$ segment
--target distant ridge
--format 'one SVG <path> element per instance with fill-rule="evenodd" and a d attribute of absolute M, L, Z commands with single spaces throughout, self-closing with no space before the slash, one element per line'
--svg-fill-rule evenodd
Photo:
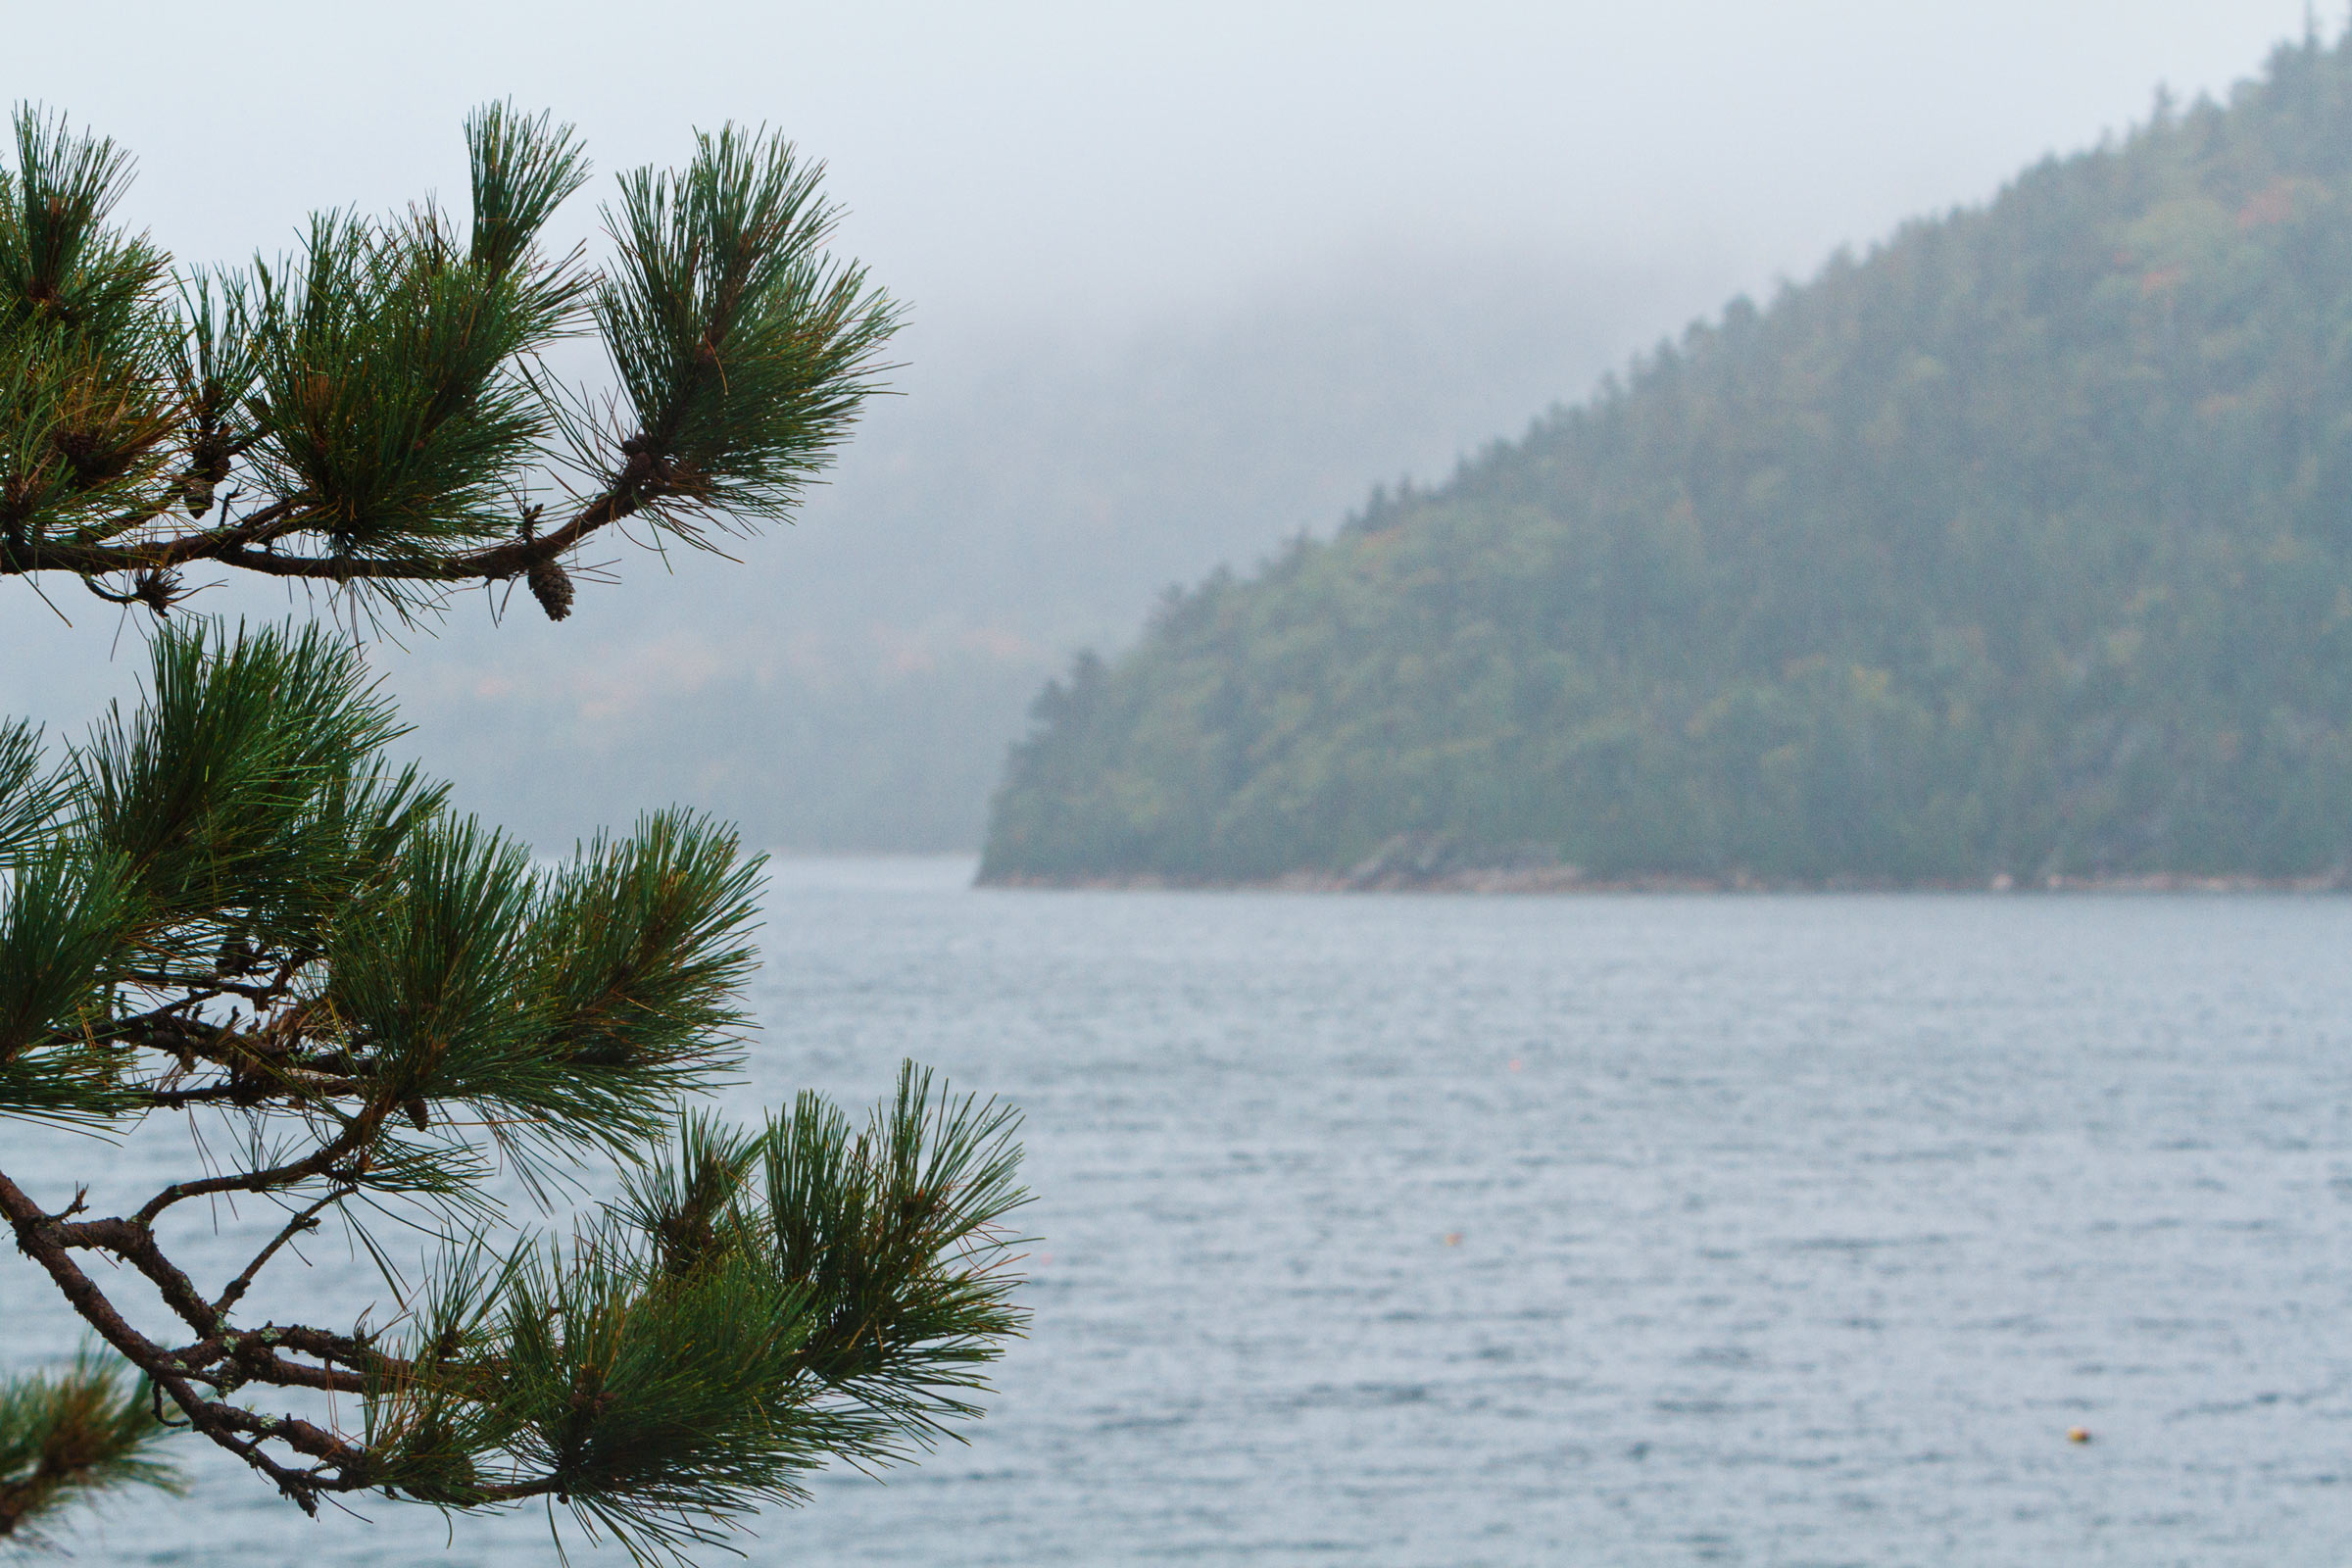
<path fill-rule="evenodd" d="M 1330 542 L 1303 541 L 1246 579 L 1223 572 L 1162 604 L 1138 647 L 1109 664 L 1088 655 L 1041 696 L 994 804 L 981 880 L 1347 883 L 1368 865 L 1443 845 L 1428 880 L 1509 867 L 1556 882 L 2049 884 L 2050 879 L 2336 880 L 2352 858 L 2352 47 L 2285 44 L 2228 102 L 2161 112 L 2115 144 L 2028 170 L 1987 206 L 1908 224 L 1859 262 L 1843 255 L 1761 311 L 1743 300 L 1635 365 L 1623 381 L 1478 457 L 1439 490 L 1379 497 Z"/>

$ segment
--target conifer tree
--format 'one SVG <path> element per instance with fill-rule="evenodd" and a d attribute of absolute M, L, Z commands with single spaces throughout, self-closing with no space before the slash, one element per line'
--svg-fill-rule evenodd
<path fill-rule="evenodd" d="M 179 611 L 193 569 L 231 568 L 313 582 L 358 614 L 413 619 L 463 585 L 524 585 L 552 618 L 569 612 L 583 546 L 609 531 L 691 545 L 786 515 L 872 390 L 896 306 L 826 248 L 836 214 L 789 144 L 731 128 L 702 138 L 683 172 L 628 173 L 605 216 L 612 259 L 546 255 L 537 236 L 589 172 L 570 128 L 498 105 L 468 121 L 471 215 L 463 222 L 429 201 L 388 220 L 318 216 L 294 256 L 237 270 L 188 270 L 112 219 L 130 168 L 114 145 L 24 109 L 0 190 L 0 573 L 72 584 L 154 613 L 145 691 L 70 745 L 0 723 L 0 1209 L 23 1255 L 4 1277 L 9 1300 L 54 1286 L 94 1337 L 72 1366 L 0 1383 L 0 1538 L 30 1539 L 76 1499 L 113 1486 L 169 1481 L 167 1429 L 218 1444 L 305 1510 L 361 1492 L 465 1513 L 545 1499 L 640 1560 L 684 1559 L 835 1458 L 871 1466 L 912 1456 L 973 1413 L 985 1367 L 1019 1329 L 1004 1222 L 1023 1200 L 1008 1110 L 948 1094 L 912 1065 L 863 1128 L 809 1095 L 749 1131 L 720 1125 L 693 1102 L 742 1062 L 759 866 L 725 827 L 687 810 L 661 811 L 553 866 L 447 806 L 443 787 L 386 758 L 402 727 L 348 641 L 318 626 L 224 627 Z M 211 1158 L 121 1214 L 94 1213 L 76 1174 L 12 1160 L 6 1127 L 36 1119 L 117 1136 L 157 1117 L 201 1121 Z M 255 1312 L 310 1230 L 345 1224 L 384 1269 L 385 1298 L 356 1323 Z M 500 1175 L 548 1203 L 596 1158 L 618 1170 L 612 1193 L 551 1239 L 500 1201 Z M 268 1216 L 228 1278 L 200 1279 L 173 1259 L 174 1227 L 198 1213 L 226 1226 Z M 563 391 L 538 354 L 576 332 L 602 339 L 617 389 L 602 401 Z M 422 1270 L 398 1265 L 401 1224 L 421 1233 Z"/>

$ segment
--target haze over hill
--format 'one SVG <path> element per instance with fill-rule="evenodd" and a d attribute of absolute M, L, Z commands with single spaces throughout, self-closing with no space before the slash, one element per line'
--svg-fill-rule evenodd
<path fill-rule="evenodd" d="M 1090 659 L 1046 696 L 994 814 L 983 876 L 1256 878 L 1302 870 L 1373 880 L 1560 860 L 1600 875 L 1931 880 L 2161 873 L 2328 875 L 2352 862 L 2352 31 L 2342 43 L 2282 46 L 2228 105 L 2165 106 L 2121 143 L 2033 167 L 1986 206 L 1913 224 L 1759 309 L 1743 300 L 1639 362 L 1623 383 L 1483 455 L 1440 489 L 1371 509 L 1334 541 L 1304 541 L 1250 579 L 1221 575 L 1163 604 L 1142 645 L 1107 667 Z"/>
<path fill-rule="evenodd" d="M 631 43 L 642 69 L 619 95 L 585 47 L 639 20 L 598 5 L 471 7 L 421 0 L 390 30 L 368 14 L 234 0 L 185 13 L 95 1 L 18 24 L 42 97 L 128 146 L 143 171 L 123 215 L 192 263 L 275 248 L 313 206 L 385 207 L 463 183 L 458 122 L 472 104 L 505 95 L 577 119 L 602 172 L 675 158 L 691 126 L 730 118 L 782 124 L 833 165 L 829 189 L 852 209 L 842 240 L 913 306 L 898 398 L 879 404 L 796 529 L 741 543 L 742 564 L 620 553 L 620 587 L 585 585 L 574 620 L 553 627 L 522 612 L 493 630 L 478 599 L 460 602 L 445 629 L 377 650 L 427 763 L 471 804 L 547 844 L 674 798 L 736 814 L 759 841 L 793 848 L 969 848 L 1028 696 L 1077 646 L 1122 647 L 1164 585 L 1256 561 L 1301 529 L 1328 533 L 1381 480 L 1443 477 L 1458 457 L 1566 398 L 1659 332 L 1922 206 L 1986 192 L 2007 166 L 2125 122 L 2157 80 L 2223 83 L 2301 13 L 2298 0 L 2092 0 L 2058 10 L 2021 0 L 1858 11 L 1839 0 L 1647 9 L 1518 3 L 1141 7 L 883 5 L 837 13 L 688 2 Z M 136 664 L 135 635 L 94 601 L 59 597 L 72 632 L 18 582 L 0 584 L 0 707 L 74 734 Z M 288 602 L 269 589 L 218 587 L 197 609 L 278 615 Z M 587 196 L 558 225 L 600 249 Z M 204 94 L 186 82 L 268 78 L 268 92 Z"/>
<path fill-rule="evenodd" d="M 431 685 L 409 684 L 428 752 L 461 749 L 481 758 L 460 789 L 500 820 L 546 815 L 533 782 L 557 770 L 584 823 L 628 813 L 644 796 L 649 759 L 691 759 L 692 795 L 778 848 L 954 850 L 978 844 L 989 793 L 1035 692 L 1076 647 L 1122 641 L 1156 593 L 1221 560 L 1250 561 L 1360 503 L 1374 475 L 1438 472 L 1498 423 L 1519 420 L 1562 372 L 1589 382 L 1673 303 L 1675 280 L 1499 267 L 1474 274 L 1369 269 L 1321 289 L 1265 295 L 1212 318 L 1167 320 L 1111 343 L 1063 342 L 927 355 L 920 327 L 909 334 L 906 394 L 877 406 L 830 483 L 758 574 L 691 561 L 694 618 L 629 637 L 629 658 L 581 666 L 569 640 L 529 630 L 522 646 L 418 647 Z"/>

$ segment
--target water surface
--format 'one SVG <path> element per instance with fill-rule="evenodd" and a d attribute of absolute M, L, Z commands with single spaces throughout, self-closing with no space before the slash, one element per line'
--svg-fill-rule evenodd
<path fill-rule="evenodd" d="M 968 892 L 966 861 L 812 862 L 776 868 L 759 1003 L 766 1025 L 744 1110 L 810 1085 L 858 1103 L 880 1096 L 906 1054 L 1027 1108 L 1036 1323 L 970 1442 L 888 1480 L 825 1476 L 809 1508 L 768 1516 L 747 1550 L 755 1563 L 1683 1564 L 2340 1564 L 2352 1550 L 2352 901 L 2338 899 L 1862 896 L 1475 898 Z M 457 1524 L 383 1502 L 311 1525 L 209 1458 L 188 1504 L 124 1510 L 75 1539 L 86 1560 L 149 1564 L 534 1564 L 556 1560 L 541 1517 Z M 14 1343 L 69 1347 L 74 1328 L 22 1258 L 0 1258 L 0 1304 Z M 336 1244 L 300 1288 L 318 1299 L 366 1288 L 367 1272 Z M 7 1129 L 0 1146 L 62 1176 L 88 1147 Z M 128 1182 L 185 1144 L 142 1139 L 108 1174 Z"/>

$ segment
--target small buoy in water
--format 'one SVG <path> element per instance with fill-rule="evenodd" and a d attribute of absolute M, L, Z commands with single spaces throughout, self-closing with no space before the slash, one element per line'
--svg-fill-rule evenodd
<path fill-rule="evenodd" d="M 1520 1059 L 1514 1058 L 1508 1062 L 1508 1070 L 1514 1073 L 1520 1072 L 1523 1068 L 1523 1064 Z"/>
<path fill-rule="evenodd" d="M 1446 1245 L 1449 1247 L 1458 1247 L 1463 1239 L 1463 1234 L 1459 1232 L 1446 1233 L 1443 1239 Z"/>
<path fill-rule="evenodd" d="M 2091 1435 L 2087 1428 L 2079 1425 L 2070 1428 L 2067 1433 L 2068 1442 L 2078 1444 L 2088 1444 L 2091 1440 Z"/>

